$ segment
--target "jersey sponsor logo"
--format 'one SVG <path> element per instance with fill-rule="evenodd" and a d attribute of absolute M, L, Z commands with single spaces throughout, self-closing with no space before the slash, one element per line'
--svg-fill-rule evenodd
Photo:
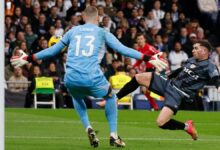
<path fill-rule="evenodd" d="M 184 72 L 191 76 L 192 77 L 196 80 L 200 77 L 197 75 L 191 70 L 185 67 L 184 70 Z"/>
<path fill-rule="evenodd" d="M 196 65 L 195 64 L 191 64 L 190 67 L 192 69 L 196 68 Z"/>

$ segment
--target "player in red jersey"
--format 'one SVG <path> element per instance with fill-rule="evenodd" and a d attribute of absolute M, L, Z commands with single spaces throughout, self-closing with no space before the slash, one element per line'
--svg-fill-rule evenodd
<path fill-rule="evenodd" d="M 138 51 L 149 56 L 152 56 L 160 52 L 159 50 L 158 50 L 153 46 L 146 42 L 146 40 L 145 35 L 140 33 L 141 34 L 137 34 L 137 38 L 136 38 L 138 46 Z M 150 91 L 147 89 L 145 93 L 145 95 L 147 98 L 151 106 L 154 110 L 158 110 L 159 109 L 157 104 L 154 99 L 150 95 Z M 151 64 L 147 62 L 145 62 L 145 69 L 144 71 L 146 72 L 150 72 L 155 71 L 155 67 Z M 135 64 L 134 63 L 133 67 L 139 69 L 137 70 L 141 70 L 141 65 L 143 61 L 139 60 L 137 60 Z"/>

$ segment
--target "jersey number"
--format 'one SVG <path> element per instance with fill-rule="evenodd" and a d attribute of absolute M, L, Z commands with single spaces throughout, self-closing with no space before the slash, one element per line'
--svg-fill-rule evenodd
<path fill-rule="evenodd" d="M 86 44 L 87 47 L 88 45 L 89 51 L 83 50 L 81 51 L 81 55 L 88 57 L 92 55 L 94 50 L 94 46 L 93 41 L 94 43 L 95 37 L 93 36 L 86 36 L 82 38 L 88 39 L 88 42 Z M 81 41 L 82 37 L 80 35 L 76 35 L 78 36 L 75 36 L 76 40 L 76 50 L 75 55 L 78 56 L 80 55 L 80 49 Z"/>

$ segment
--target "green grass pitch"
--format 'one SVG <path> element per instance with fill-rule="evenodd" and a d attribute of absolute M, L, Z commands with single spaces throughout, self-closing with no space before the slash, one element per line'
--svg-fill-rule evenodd
<path fill-rule="evenodd" d="M 59 109 L 55 110 L 49 109 L 6 109 L 5 114 L 5 149 L 8 150 L 84 150 L 95 149 L 90 146 L 87 136 L 79 120 L 75 110 L 65 109 Z M 199 134 L 199 138 L 197 141 L 193 141 L 189 135 L 182 131 L 172 131 L 159 129 L 155 124 L 155 122 L 158 112 L 152 112 L 141 110 L 130 111 L 128 110 L 119 110 L 119 119 L 118 128 L 119 134 L 126 143 L 126 147 L 123 149 L 132 150 L 220 150 L 220 112 L 204 112 L 180 111 L 175 118 L 182 121 L 189 119 L 193 119 L 197 128 Z M 89 110 L 88 112 L 94 129 L 99 131 L 98 136 L 100 140 L 100 144 L 97 149 L 105 150 L 112 149 L 117 149 L 109 146 L 109 138 L 108 127 L 103 110 Z"/>

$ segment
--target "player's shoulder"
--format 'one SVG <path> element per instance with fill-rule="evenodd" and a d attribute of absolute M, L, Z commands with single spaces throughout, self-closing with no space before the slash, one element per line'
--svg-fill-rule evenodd
<path fill-rule="evenodd" d="M 192 57 L 190 58 L 188 58 L 186 62 L 187 63 L 192 63 L 196 62 L 196 59 Z"/>
<path fill-rule="evenodd" d="M 211 61 L 213 60 L 209 59 L 207 61 L 209 68 L 216 68 L 216 65 Z"/>

